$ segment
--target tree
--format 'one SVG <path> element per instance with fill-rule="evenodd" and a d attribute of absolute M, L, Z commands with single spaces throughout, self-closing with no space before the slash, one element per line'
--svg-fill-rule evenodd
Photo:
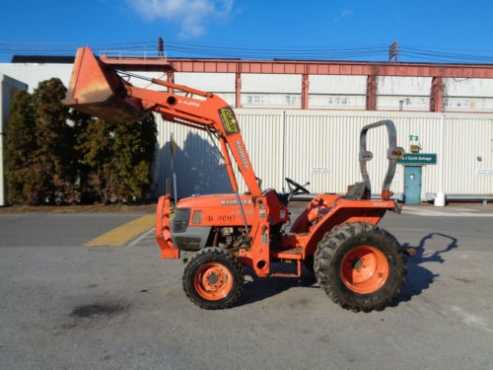
<path fill-rule="evenodd" d="M 73 164 L 76 174 L 74 188 L 77 189 L 80 196 L 80 203 L 93 203 L 97 197 L 90 183 L 91 167 L 88 163 L 84 162 L 83 153 L 81 149 L 86 141 L 89 128 L 93 126 L 96 120 L 90 116 L 73 109 L 69 112 L 72 129 L 72 141 L 73 145 L 72 149 L 74 157 L 73 160 Z"/>
<path fill-rule="evenodd" d="M 136 202 L 145 200 L 149 193 L 152 182 L 152 168 L 156 143 L 156 126 L 153 115 L 149 114 L 137 122 L 107 122 L 69 109 L 61 103 L 67 91 L 60 80 L 54 78 L 40 83 L 32 95 L 25 92 L 19 93 L 14 97 L 9 124 L 6 131 L 7 175 L 8 199 L 12 204 L 30 203 L 28 204 L 90 202 L 98 200 L 105 202 Z"/>
<path fill-rule="evenodd" d="M 74 145 L 73 128 L 68 125 L 69 115 L 68 107 L 62 104 L 62 100 L 65 96 L 67 90 L 61 81 L 56 78 L 40 82 L 33 95 L 33 100 L 35 119 L 37 148 L 33 153 L 33 166 L 39 174 L 41 202 L 58 203 L 67 202 L 72 203 L 76 201 L 78 195 L 74 185 L 77 173 L 74 163 Z"/>
<path fill-rule="evenodd" d="M 85 193 L 88 198 L 101 200 L 106 203 L 106 195 L 105 195 L 107 171 L 108 166 L 111 161 L 112 152 L 111 149 L 111 126 L 99 119 L 95 119 L 85 126 L 78 137 L 78 142 L 77 149 L 80 156 L 80 164 L 85 167 L 84 185 Z"/>
<path fill-rule="evenodd" d="M 98 119 L 88 125 L 86 131 L 82 134 L 78 149 L 81 153 L 82 163 L 90 168 L 87 177 L 89 187 L 103 203 L 125 202 L 136 202 L 144 200 L 148 196 L 152 183 L 152 166 L 154 159 L 156 140 L 156 125 L 152 114 L 148 114 L 141 120 L 137 122 L 109 122 Z"/>
<path fill-rule="evenodd" d="M 115 176 L 112 178 L 118 182 L 114 185 L 117 195 L 121 201 L 141 201 L 147 196 L 152 184 L 152 166 L 154 158 L 156 143 L 156 126 L 153 114 L 148 114 L 145 118 L 135 123 L 129 122 L 121 123 L 116 125 L 114 133 L 113 151 L 114 155 L 113 160 L 113 168 Z"/>
<path fill-rule="evenodd" d="M 7 200 L 11 204 L 36 203 L 39 196 L 39 174 L 34 171 L 32 157 L 32 153 L 37 150 L 36 133 L 33 102 L 32 96 L 28 92 L 22 91 L 18 91 L 13 97 L 8 121 L 5 132 L 5 137 L 6 145 L 5 149 L 6 161 L 6 170 Z"/>

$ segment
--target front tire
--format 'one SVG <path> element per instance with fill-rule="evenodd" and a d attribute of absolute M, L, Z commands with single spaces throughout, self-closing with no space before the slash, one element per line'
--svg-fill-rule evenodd
<path fill-rule="evenodd" d="M 368 312 L 375 310 L 382 310 L 393 303 L 398 296 L 407 274 L 405 258 L 397 241 L 391 234 L 373 225 L 361 223 L 339 225 L 326 234 L 318 244 L 315 256 L 314 270 L 320 285 L 334 302 L 347 309 Z"/>
<path fill-rule="evenodd" d="M 235 257 L 225 250 L 215 247 L 209 247 L 201 250 L 191 259 L 185 268 L 183 279 L 183 289 L 190 300 L 195 304 L 204 309 L 220 309 L 229 308 L 235 305 L 241 296 L 243 286 L 244 278 L 242 265 Z"/>

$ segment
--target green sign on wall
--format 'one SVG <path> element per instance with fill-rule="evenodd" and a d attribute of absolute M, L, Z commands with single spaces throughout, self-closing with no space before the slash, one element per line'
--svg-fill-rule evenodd
<path fill-rule="evenodd" d="M 419 153 L 417 154 L 408 153 L 404 154 L 403 158 L 398 161 L 398 163 L 406 165 L 435 165 L 437 162 L 437 154 L 435 153 Z"/>

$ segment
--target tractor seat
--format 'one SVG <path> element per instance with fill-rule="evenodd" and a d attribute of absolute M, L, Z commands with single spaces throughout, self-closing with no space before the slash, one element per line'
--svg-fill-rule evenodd
<path fill-rule="evenodd" d="M 357 200 L 370 199 L 371 195 L 370 190 L 369 190 L 364 182 L 358 182 L 354 184 L 349 186 L 347 192 L 344 196 L 345 199 L 352 200 Z"/>

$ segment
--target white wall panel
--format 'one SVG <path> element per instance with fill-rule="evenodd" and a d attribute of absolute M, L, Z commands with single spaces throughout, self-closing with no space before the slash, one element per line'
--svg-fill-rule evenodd
<path fill-rule="evenodd" d="M 353 94 L 362 95 L 366 95 L 367 85 L 367 76 L 357 76 L 335 75 L 309 75 L 309 87 L 310 93 L 321 94 L 328 94 L 349 95 Z"/>
<path fill-rule="evenodd" d="M 485 79 L 463 78 L 444 78 L 443 80 L 445 92 L 444 90 L 444 96 L 467 97 L 493 97 L 493 79 Z"/>
<path fill-rule="evenodd" d="M 301 94 L 301 75 L 297 74 L 260 74 L 242 73 L 241 78 L 242 92 L 247 93 L 286 93 Z"/>
<path fill-rule="evenodd" d="M 281 189 L 283 184 L 283 171 L 282 164 L 284 151 L 285 151 L 283 139 L 283 120 L 284 112 L 279 110 L 255 110 L 240 109 L 235 110 L 246 146 L 250 155 L 253 167 L 257 175 L 262 181 L 262 189 L 270 188 Z M 246 190 L 245 187 L 241 188 Z"/>
<path fill-rule="evenodd" d="M 235 73 L 193 73 L 177 72 L 175 75 L 175 83 L 187 85 L 199 89 L 212 92 L 233 93 L 235 92 Z"/>
<path fill-rule="evenodd" d="M 339 112 L 287 110 L 251 110 L 241 109 L 236 112 L 257 175 L 264 180 L 263 187 L 273 187 L 280 190 L 284 186 L 283 177 L 290 177 L 301 183 L 309 181 L 311 192 L 331 192 L 344 193 L 349 185 L 361 180 L 358 161 L 359 141 L 359 132 L 364 125 L 385 119 L 392 119 L 396 125 L 398 136 L 398 144 L 408 150 L 410 143 L 410 136 L 417 137 L 424 153 L 437 153 L 439 164 L 423 167 L 422 198 L 428 193 L 443 192 L 457 194 L 493 194 L 493 117 L 487 117 L 483 115 L 397 112 L 361 112 L 355 111 Z M 160 175 L 160 184 L 164 183 L 164 177 L 169 176 L 169 148 L 162 150 L 172 131 L 181 149 L 179 171 L 180 194 L 228 191 L 227 178 L 221 164 L 214 155 L 206 137 L 183 127 L 172 124 L 160 124 L 159 134 L 161 150 L 160 165 L 164 170 Z M 369 131 L 368 144 L 375 157 L 368 165 L 374 193 L 379 193 L 387 167 L 386 150 L 388 144 L 385 128 Z M 403 167 L 399 164 L 391 190 L 397 194 L 403 193 Z"/>
<path fill-rule="evenodd" d="M 158 127 L 158 146 L 156 156 L 157 160 L 154 167 L 155 177 L 157 181 L 156 191 L 159 195 L 165 193 L 167 180 L 171 185 L 171 153 L 172 149 L 171 136 L 176 144 L 176 148 L 174 160 L 174 166 L 177 179 L 178 196 L 182 197 L 188 195 L 202 193 L 216 193 L 226 191 L 230 191 L 227 182 L 222 161 L 205 132 L 193 129 L 163 120 L 160 116 L 156 115 L 156 120 Z"/>
<path fill-rule="evenodd" d="M 289 177 L 300 183 L 310 182 L 309 191 L 314 192 L 341 192 L 345 190 L 347 185 L 356 181 L 358 177 L 357 148 L 357 139 L 359 126 L 343 115 L 329 115 L 324 112 L 288 112 L 286 119 L 286 152 L 284 164 L 286 177 Z"/>
<path fill-rule="evenodd" d="M 432 79 L 428 77 L 406 77 L 384 76 L 377 76 L 377 110 L 408 111 L 429 111 L 431 84 Z"/>
<path fill-rule="evenodd" d="M 16 91 L 21 91 L 27 89 L 27 85 L 24 83 L 8 76 L 0 73 L 0 135 L 4 132 L 5 125 L 6 125 L 9 114 L 11 101 L 13 96 Z"/>
<path fill-rule="evenodd" d="M 44 64 L 28 63 L 24 64 L 10 63 L 0 63 L 0 72 L 15 79 L 23 82 L 29 86 L 29 91 L 32 92 L 38 85 L 41 81 L 56 77 L 59 78 L 67 87 L 70 79 L 72 68 L 72 64 Z"/>
<path fill-rule="evenodd" d="M 457 97 L 445 96 L 443 102 L 444 100 L 444 111 L 447 112 L 493 112 L 493 97 L 487 97 L 483 98 L 475 97 Z"/>
<path fill-rule="evenodd" d="M 263 93 L 241 93 L 241 103 L 242 107 L 247 108 L 289 108 L 296 109 L 301 107 L 301 94 L 285 94 Z"/>
<path fill-rule="evenodd" d="M 449 112 L 493 112 L 493 79 L 478 79 L 456 78 L 444 78 L 444 111 Z"/>
<path fill-rule="evenodd" d="M 366 110 L 366 95 L 344 95 L 334 94 L 330 95 L 326 94 L 309 94 L 309 105 L 310 109 L 324 109 L 347 110 Z"/>
<path fill-rule="evenodd" d="M 366 106 L 366 102 L 367 76 L 361 76 L 329 75 L 327 76 L 319 75 L 309 75 L 309 107 L 312 109 L 327 109 L 350 110 L 364 110 Z"/>
<path fill-rule="evenodd" d="M 426 96 L 430 94 L 432 77 L 407 77 L 385 76 L 377 76 L 377 95 L 382 95 L 414 96 Z"/>
<path fill-rule="evenodd" d="M 4 206 L 6 201 L 5 197 L 4 174 L 4 160 L 3 156 L 4 152 L 4 133 L 9 115 L 11 100 L 16 91 L 25 90 L 27 89 L 27 85 L 8 76 L 0 74 L 0 206 Z"/>
<path fill-rule="evenodd" d="M 479 115 L 473 116 L 469 115 L 465 116 L 450 115 L 446 115 L 444 122 L 444 152 L 442 160 L 442 165 L 444 169 L 444 190 L 446 193 L 459 194 L 493 194 L 493 117 L 487 117 Z"/>
<path fill-rule="evenodd" d="M 302 181 L 311 181 L 310 189 L 314 192 L 335 192 L 342 193 L 347 190 L 347 186 L 361 180 L 358 158 L 359 146 L 359 132 L 364 125 L 384 119 L 393 119 L 396 125 L 398 134 L 398 144 L 402 146 L 408 146 L 408 138 L 411 133 L 421 135 L 424 139 L 423 145 L 435 152 L 437 148 L 432 139 L 436 134 L 435 117 L 428 115 L 421 117 L 404 113 L 388 114 L 365 112 L 346 112 L 342 113 L 328 112 L 289 112 L 287 116 L 286 137 L 286 148 L 296 148 L 296 151 L 287 151 L 285 163 L 286 175 Z M 368 132 L 368 144 L 370 149 L 374 154 L 374 159 L 368 163 L 368 168 L 373 185 L 373 192 L 379 193 L 387 167 L 386 152 L 388 145 L 386 133 L 384 127 Z M 399 165 L 392 189 L 396 193 L 402 193 L 403 189 L 402 169 Z M 424 194 L 438 176 L 432 173 L 425 181 Z"/>
<path fill-rule="evenodd" d="M 420 111 L 424 112 L 429 111 L 430 107 L 430 97 L 404 96 L 387 96 L 377 95 L 377 110 L 388 111 Z"/>

